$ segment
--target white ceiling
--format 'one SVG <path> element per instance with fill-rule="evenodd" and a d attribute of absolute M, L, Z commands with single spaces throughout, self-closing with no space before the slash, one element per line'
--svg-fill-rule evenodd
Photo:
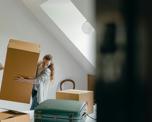
<path fill-rule="evenodd" d="M 71 57 L 72 55 L 87 72 L 92 74 L 95 73 L 95 66 L 90 63 L 87 59 L 81 52 L 69 39 L 62 30 L 58 27 L 54 21 L 50 19 L 48 15 L 44 12 L 40 6 L 41 5 L 48 0 L 22 0 L 22 1 L 24 4 L 33 14 L 38 20 L 39 22 L 43 24 L 46 29 L 55 36 L 57 40 L 59 40 L 62 45 L 67 49 L 70 54 L 71 52 Z M 82 5 L 81 1 L 82 0 L 72 0 L 72 1 L 76 6 L 79 6 L 79 9 L 79 10 L 84 11 L 81 13 L 86 14 L 85 16 L 92 25 L 94 22 L 92 18 L 93 18 L 93 15 L 89 15 L 90 11 L 91 11 L 87 5 L 88 5 L 87 1 L 91 1 L 90 3 L 93 1 L 91 0 L 84 0 L 85 2 L 86 3 L 82 2 L 86 5 Z M 55 2 L 58 0 L 51 0 L 51 2 Z M 66 2 L 68 0 L 62 0 L 62 2 Z"/>
<path fill-rule="evenodd" d="M 73 3 L 79 10 L 83 15 L 83 17 L 84 15 L 86 19 L 90 22 L 93 27 L 95 27 L 95 0 L 71 0 L 72 3 L 73 1 Z"/>

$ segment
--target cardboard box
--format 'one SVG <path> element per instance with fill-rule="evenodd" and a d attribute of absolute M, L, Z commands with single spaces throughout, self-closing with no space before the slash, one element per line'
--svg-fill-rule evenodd
<path fill-rule="evenodd" d="M 19 112 L 9 111 L 5 111 L 7 112 L 0 112 L 0 122 L 30 122 L 30 116 L 27 114 Z"/>
<path fill-rule="evenodd" d="M 57 91 L 56 94 L 56 99 L 66 99 L 71 100 L 86 101 L 87 103 L 87 113 L 92 113 L 93 111 L 93 91 L 79 90 L 67 89 L 69 90 Z"/>
<path fill-rule="evenodd" d="M 88 90 L 94 91 L 95 87 L 95 81 L 96 83 L 95 79 L 95 75 L 88 74 Z"/>
<path fill-rule="evenodd" d="M 37 64 L 39 56 L 40 50 L 40 46 L 36 44 L 23 41 L 16 40 L 10 39 L 7 50 L 6 60 L 5 63 L 4 72 L 2 80 L 1 92 L 0 93 L 0 99 L 5 100 L 17 102 L 26 103 L 30 103 L 30 101 L 32 90 L 32 84 L 28 83 L 18 82 L 15 80 L 17 76 L 21 75 L 22 76 L 32 78 L 30 77 L 34 78 L 36 74 Z"/>

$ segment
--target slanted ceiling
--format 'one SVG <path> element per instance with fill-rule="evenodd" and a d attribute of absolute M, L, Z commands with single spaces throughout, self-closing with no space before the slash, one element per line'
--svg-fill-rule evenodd
<path fill-rule="evenodd" d="M 77 48 L 79 47 L 76 47 L 76 46 L 70 39 L 57 24 L 57 23 L 50 18 L 44 11 L 41 7 L 41 5 L 45 3 L 45 2 L 49 2 L 46 0 L 22 0 L 22 1 L 24 4 L 32 13 L 38 20 L 39 22 L 43 24 L 45 28 L 49 31 L 49 33 L 53 34 L 56 38 L 63 46 L 75 59 L 87 72 L 88 73 L 94 74 L 95 70 L 95 62 L 94 64 L 89 61 L 81 51 L 81 50 Z M 50 0 L 49 1 L 55 2 L 58 0 Z"/>

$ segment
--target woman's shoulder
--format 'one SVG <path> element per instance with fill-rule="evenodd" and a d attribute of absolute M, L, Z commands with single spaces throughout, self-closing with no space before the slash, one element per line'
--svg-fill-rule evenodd
<path fill-rule="evenodd" d="M 48 68 L 47 67 L 44 71 L 48 73 L 50 73 L 52 71 Z"/>

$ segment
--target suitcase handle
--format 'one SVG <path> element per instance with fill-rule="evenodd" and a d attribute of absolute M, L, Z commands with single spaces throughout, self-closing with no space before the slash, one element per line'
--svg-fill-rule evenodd
<path fill-rule="evenodd" d="M 73 85 L 73 89 L 75 89 L 75 82 L 71 79 L 64 79 L 66 80 L 62 80 L 60 84 L 60 89 L 62 92 L 62 87 L 65 82 L 71 82 Z"/>

